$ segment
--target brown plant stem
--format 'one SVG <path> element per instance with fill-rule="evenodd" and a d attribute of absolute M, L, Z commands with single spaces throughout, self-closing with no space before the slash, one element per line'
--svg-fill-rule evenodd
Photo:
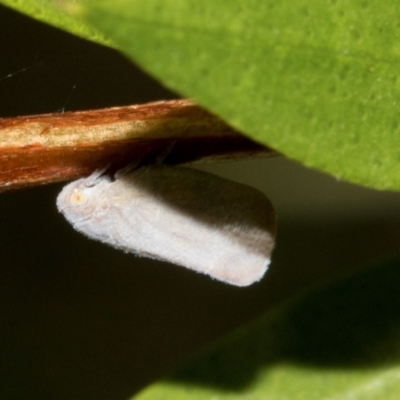
<path fill-rule="evenodd" d="M 117 107 L 97 110 L 48 114 L 5 119 L 0 119 L 0 191 L 75 179 L 89 174 L 95 169 L 109 163 L 116 169 L 134 160 L 153 159 L 174 142 L 172 149 L 163 162 L 167 164 L 175 164 L 216 161 L 222 159 L 235 159 L 245 157 L 278 155 L 273 151 L 252 141 L 231 128 L 218 118 L 188 100 L 173 100 L 130 106 Z"/>

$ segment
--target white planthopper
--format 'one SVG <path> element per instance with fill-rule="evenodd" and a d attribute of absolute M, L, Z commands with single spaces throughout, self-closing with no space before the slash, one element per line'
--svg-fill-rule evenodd
<path fill-rule="evenodd" d="M 97 170 L 90 176 L 73 182 L 65 186 L 57 198 L 57 206 L 74 228 L 89 237 L 108 244 L 118 249 L 138 255 L 166 261 L 203 273 L 223 282 L 239 286 L 247 286 L 261 279 L 269 265 L 274 242 L 276 227 L 275 213 L 269 199 L 256 189 L 204 172 L 188 168 L 164 166 L 160 165 L 121 171 L 113 176 Z"/>

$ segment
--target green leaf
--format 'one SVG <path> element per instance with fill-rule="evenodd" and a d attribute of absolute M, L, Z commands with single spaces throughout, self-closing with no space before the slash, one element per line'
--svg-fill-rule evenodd
<path fill-rule="evenodd" d="M 399 144 L 400 82 L 398 71 L 400 50 L 400 3 L 388 0 L 306 0 L 258 1 L 220 0 L 216 1 L 174 0 L 104 0 L 88 1 L 57 0 L 65 7 L 112 39 L 120 49 L 171 88 L 196 100 L 254 139 L 274 147 L 289 157 L 347 180 L 382 189 L 400 189 L 400 148 Z"/>
<path fill-rule="evenodd" d="M 68 31 L 83 38 L 97 42 L 101 44 L 108 45 L 112 44 L 111 40 L 107 38 L 97 30 L 89 26 L 81 20 L 73 17 L 66 13 L 58 7 L 57 8 L 52 0 L 0 0 L 0 4 L 4 5 L 26 14 L 36 19 L 54 26 Z"/>
<path fill-rule="evenodd" d="M 235 332 L 172 376 L 149 387 L 134 398 L 138 400 L 175 399 L 195 400 L 210 399 L 225 400 L 229 399 L 308 400 L 340 400 L 345 399 L 364 400 L 397 399 L 400 392 L 400 260 L 362 272 L 304 295 L 274 310 L 253 324 Z"/>

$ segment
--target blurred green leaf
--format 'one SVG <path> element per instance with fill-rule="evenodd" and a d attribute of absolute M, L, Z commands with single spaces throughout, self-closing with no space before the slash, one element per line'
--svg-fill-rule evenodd
<path fill-rule="evenodd" d="M 400 3 L 387 0 L 309 0 L 257 1 L 221 0 L 215 1 L 177 0 L 107 0 L 85 1 L 59 0 L 54 4 L 59 4 L 111 38 L 123 51 L 171 88 L 193 98 L 250 136 L 277 149 L 286 155 L 308 165 L 350 181 L 381 189 L 400 189 L 400 176 L 398 169 L 400 158 L 399 133 L 400 80 L 397 75 L 400 51 Z"/>
<path fill-rule="evenodd" d="M 187 366 L 169 378 L 152 385 L 134 398 L 138 400 L 175 399 L 195 400 L 210 399 L 263 399 L 276 400 L 325 399 L 334 400 L 397 399 L 400 392 L 400 260 L 362 272 L 304 295 L 268 313 L 265 317 L 225 338 L 204 354 L 196 358 Z"/>
<path fill-rule="evenodd" d="M 26 14 L 36 19 L 54 26 L 68 31 L 80 37 L 106 45 L 112 45 L 111 41 L 108 39 L 99 31 L 89 26 L 81 20 L 73 17 L 55 5 L 55 2 L 51 0 L 0 0 L 0 4 L 4 5 Z"/>

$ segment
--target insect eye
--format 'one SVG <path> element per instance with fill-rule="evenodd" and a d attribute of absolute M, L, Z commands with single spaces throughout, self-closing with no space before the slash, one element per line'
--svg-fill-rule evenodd
<path fill-rule="evenodd" d="M 77 191 L 72 194 L 70 199 L 72 204 L 75 205 L 80 206 L 86 204 L 87 200 L 87 196 L 83 193 L 79 191 Z"/>

